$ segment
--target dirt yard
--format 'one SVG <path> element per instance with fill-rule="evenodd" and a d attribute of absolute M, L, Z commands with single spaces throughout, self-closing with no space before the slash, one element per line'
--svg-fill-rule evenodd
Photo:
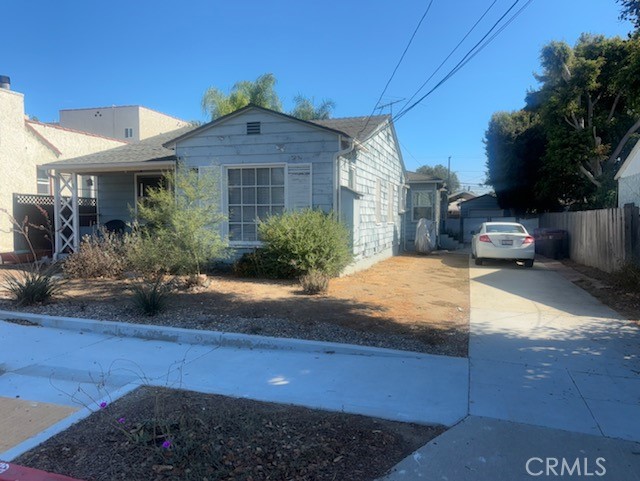
<path fill-rule="evenodd" d="M 423 426 L 382 420 L 360 416 L 183 391 L 149 388 L 141 388 L 114 402 L 15 460 L 17 464 L 57 473 L 88 481 L 143 481 L 320 480 L 363 481 L 377 479 L 410 453 L 444 431 L 442 427 Z"/>
<path fill-rule="evenodd" d="M 193 291 L 175 291 L 168 310 L 154 318 L 137 314 L 130 303 L 130 280 L 69 280 L 63 295 L 52 304 L 24 308 L 25 311 L 45 314 L 225 331 L 350 343 L 457 356 L 467 357 L 469 313 L 468 257 L 456 254 L 439 254 L 430 256 L 412 255 L 398 256 L 379 263 L 365 271 L 331 281 L 328 293 L 323 296 L 306 296 L 296 282 L 241 279 L 228 274 L 212 275 L 211 286 Z M 0 292 L 0 309 L 16 309 L 6 292 Z"/>

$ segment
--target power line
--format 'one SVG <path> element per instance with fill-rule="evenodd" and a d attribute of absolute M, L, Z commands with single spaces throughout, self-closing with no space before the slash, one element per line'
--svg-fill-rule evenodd
<path fill-rule="evenodd" d="M 454 48 L 440 64 L 424 82 L 416 91 L 406 102 L 402 108 L 401 111 L 413 100 L 426 85 L 430 81 L 449 59 L 457 50 L 489 12 L 498 0 L 494 0 L 485 11 L 468 31 L 460 41 Z"/>
<path fill-rule="evenodd" d="M 420 27 L 427 15 L 430 10 L 434 0 L 430 0 L 430 1 L 425 11 L 413 32 L 405 48 L 392 73 L 385 85 L 383 90 L 375 104 L 374 107 L 365 124 L 358 134 L 359 135 L 364 131 L 365 131 L 374 113 L 392 80 L 394 77 L 408 50 L 412 43 Z"/>
<path fill-rule="evenodd" d="M 473 58 L 485 48 L 518 16 L 524 11 L 533 0 L 530 0 L 519 10 L 490 38 L 485 43 L 485 40 L 493 31 L 498 25 L 521 0 L 516 0 L 509 8 L 494 24 L 489 30 L 464 56 L 453 69 L 430 90 L 413 104 L 396 115 L 393 120 L 396 121 L 414 108 L 441 86 L 468 63 Z"/>

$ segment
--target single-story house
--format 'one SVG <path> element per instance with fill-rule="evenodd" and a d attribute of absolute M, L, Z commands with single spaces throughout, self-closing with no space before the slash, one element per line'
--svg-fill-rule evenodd
<path fill-rule="evenodd" d="M 403 246 L 402 236 L 408 185 L 415 185 L 422 192 L 436 192 L 439 183 L 432 179 L 408 184 L 399 145 L 391 118 L 387 115 L 306 121 L 281 113 L 255 106 L 249 106 L 196 128 L 190 127 L 98 153 L 44 165 L 54 177 L 56 201 L 55 219 L 57 227 L 56 251 L 58 255 L 77 249 L 81 234 L 77 220 L 77 181 L 78 175 L 93 175 L 97 180 L 98 225 L 113 221 L 132 222 L 138 198 L 144 197 L 146 186 L 156 184 L 164 171 L 180 168 L 196 169 L 202 174 L 214 171 L 220 178 L 220 206 L 226 218 L 221 231 L 238 254 L 260 246 L 256 229 L 260 218 L 289 209 L 312 208 L 338 212 L 351 231 L 355 261 L 354 269 L 360 269 L 399 252 Z M 439 197 L 419 194 L 410 212 L 411 216 L 430 212 L 437 219 Z M 64 192 L 71 193 L 67 201 Z"/>
<path fill-rule="evenodd" d="M 614 178 L 618 184 L 618 207 L 622 208 L 625 204 L 632 203 L 640 207 L 640 141 L 635 144 L 632 150 L 618 170 Z"/>
<path fill-rule="evenodd" d="M 448 201 L 447 218 L 460 218 L 460 205 L 465 201 L 473 199 L 478 196 L 472 192 L 467 191 L 463 191 L 452 194 L 448 196 Z"/>
<path fill-rule="evenodd" d="M 441 221 L 446 217 L 446 213 L 443 209 L 447 203 L 442 201 L 446 196 L 445 181 L 442 179 L 414 172 L 407 172 L 406 176 L 409 193 L 407 197 L 407 202 L 404 225 L 404 246 L 405 250 L 410 251 L 414 250 L 414 246 L 418 221 L 422 218 L 435 222 L 435 227 L 436 237 L 440 234 Z"/>

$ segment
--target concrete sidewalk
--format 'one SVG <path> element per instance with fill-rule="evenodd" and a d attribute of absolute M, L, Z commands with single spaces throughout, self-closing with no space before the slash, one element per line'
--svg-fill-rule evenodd
<path fill-rule="evenodd" d="M 275 349 L 248 349 L 148 340 L 16 324 L 0 321 L 0 396 L 83 408 L 80 412 L 31 439 L 0 454 L 0 459 L 11 460 L 56 431 L 96 409 L 102 400 L 110 401 L 141 384 L 165 386 L 345 412 L 418 423 L 452 425 L 466 416 L 468 409 L 468 363 L 466 359 L 416 354 L 386 356 L 373 350 L 367 355 L 315 352 Z"/>
<path fill-rule="evenodd" d="M 593 478 L 615 481 L 640 481 L 640 330 L 545 264 L 538 263 L 533 269 L 523 269 L 508 263 L 495 262 L 481 267 L 470 265 L 471 291 L 470 383 L 470 416 L 402 461 L 384 480 L 389 481 L 511 481 L 554 478 Z"/>
<path fill-rule="evenodd" d="M 418 450 L 395 467 L 382 481 L 530 481 L 534 479 L 579 479 L 583 478 L 607 481 L 640 481 L 640 444 L 632 442 L 486 418 L 471 416 Z"/>
<path fill-rule="evenodd" d="M 555 272 L 539 264 L 527 270 L 508 264 L 494 263 L 487 266 L 470 268 L 471 286 L 470 389 L 470 414 L 640 442 L 640 329 Z"/>

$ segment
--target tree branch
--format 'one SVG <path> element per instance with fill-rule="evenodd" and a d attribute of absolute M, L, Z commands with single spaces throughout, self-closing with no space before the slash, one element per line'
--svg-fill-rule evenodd
<path fill-rule="evenodd" d="M 609 114 L 607 118 L 607 122 L 611 121 L 615 112 L 615 110 L 622 94 L 622 92 L 619 92 L 616 96 L 615 98 Z"/>
<path fill-rule="evenodd" d="M 567 124 L 573 128 L 577 130 L 580 130 L 579 127 L 580 126 L 573 123 L 573 122 L 569 120 L 567 116 L 564 116 L 564 119 Z M 574 118 L 575 120 L 575 117 Z"/>
<path fill-rule="evenodd" d="M 601 187 L 601 183 L 596 179 L 595 178 L 592 173 L 587 170 L 583 165 L 579 165 L 579 168 L 582 173 L 587 177 L 587 179 L 597 187 Z"/>
<path fill-rule="evenodd" d="M 606 162 L 606 164 L 610 165 L 614 164 L 624 147 L 630 138 L 634 133 L 640 129 L 640 119 L 638 119 L 627 131 L 619 143 L 614 151 L 610 156 Z"/>

